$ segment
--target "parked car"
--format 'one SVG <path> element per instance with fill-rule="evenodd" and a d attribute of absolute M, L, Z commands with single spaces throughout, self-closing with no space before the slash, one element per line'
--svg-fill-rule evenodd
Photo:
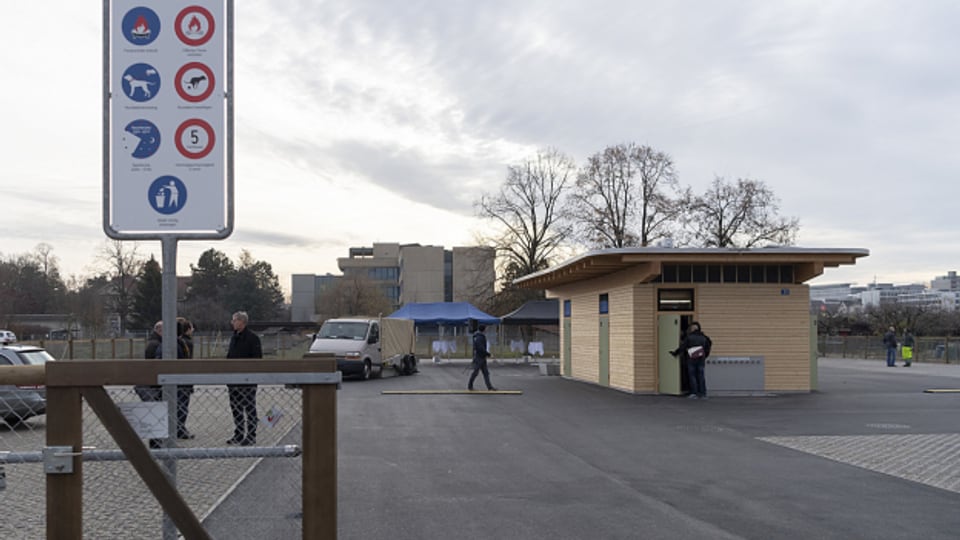
<path fill-rule="evenodd" d="M 45 387 L 41 385 L 32 386 L 16 385 L 0 385 L 0 418 L 9 425 L 14 425 L 24 421 L 34 416 L 44 414 L 46 409 L 46 396 Z M 31 346 L 13 345 L 11 346 L 0 346 L 0 365 L 41 365 L 56 359 L 42 348 Z"/>
<path fill-rule="evenodd" d="M 0 330 L 0 345 L 6 345 L 16 343 L 17 339 L 16 335 L 12 331 L 6 330 Z"/>

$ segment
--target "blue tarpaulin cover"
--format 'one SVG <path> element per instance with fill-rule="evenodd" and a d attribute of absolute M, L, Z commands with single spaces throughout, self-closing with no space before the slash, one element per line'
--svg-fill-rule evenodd
<path fill-rule="evenodd" d="M 466 324 L 469 319 L 475 319 L 479 324 L 494 325 L 500 323 L 500 319 L 483 312 L 468 302 L 439 302 L 435 303 L 407 303 L 388 317 L 393 318 L 413 319 L 417 325 L 430 324 Z"/>

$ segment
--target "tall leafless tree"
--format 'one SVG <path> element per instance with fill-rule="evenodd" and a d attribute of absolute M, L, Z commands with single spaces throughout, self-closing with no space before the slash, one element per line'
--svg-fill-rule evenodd
<path fill-rule="evenodd" d="M 354 316 L 361 315 L 368 316 L 389 315 L 394 310 L 391 302 L 377 283 L 360 273 L 355 272 L 346 274 L 322 290 L 316 298 L 315 309 L 321 320 L 345 316 Z"/>
<path fill-rule="evenodd" d="M 508 168 L 506 181 L 497 193 L 483 196 L 476 206 L 477 214 L 496 223 L 498 232 L 484 236 L 484 243 L 495 247 L 500 263 L 501 275 L 505 283 L 509 283 L 512 279 L 546 268 L 571 233 L 563 214 L 563 198 L 574 182 L 576 167 L 572 159 L 554 149 L 540 150 L 535 157 Z"/>
<path fill-rule="evenodd" d="M 669 234 L 669 227 L 677 214 L 677 203 L 666 193 L 667 189 L 678 190 L 678 185 L 672 160 L 669 155 L 651 148 L 630 143 L 611 146 L 589 158 L 587 163 L 579 173 L 576 182 L 577 190 L 570 196 L 571 212 L 577 234 L 584 242 L 599 248 L 643 246 Z"/>
<path fill-rule="evenodd" d="M 132 311 L 133 293 L 135 286 L 135 279 L 144 261 L 138 253 L 138 244 L 134 242 L 125 242 L 118 240 L 106 240 L 98 255 L 99 263 L 106 269 L 106 276 L 109 280 L 109 291 L 104 291 L 108 296 L 107 307 L 119 317 L 119 335 L 124 336 L 127 327 L 128 318 Z"/>
<path fill-rule="evenodd" d="M 739 179 L 733 184 L 720 177 L 716 177 L 704 195 L 691 197 L 688 213 L 688 226 L 692 235 L 688 243 L 708 247 L 725 247 L 746 248 L 755 247 L 763 243 L 782 245 L 793 245 L 799 225 L 799 219 L 779 216 L 779 200 L 762 180 Z"/>

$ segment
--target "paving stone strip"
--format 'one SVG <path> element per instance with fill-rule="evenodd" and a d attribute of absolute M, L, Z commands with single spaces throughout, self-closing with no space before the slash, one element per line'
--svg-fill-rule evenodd
<path fill-rule="evenodd" d="M 764 437 L 760 440 L 858 467 L 954 492 L 960 493 L 960 461 L 954 458 L 960 454 L 960 434 L 881 434 L 856 436 L 810 436 Z"/>

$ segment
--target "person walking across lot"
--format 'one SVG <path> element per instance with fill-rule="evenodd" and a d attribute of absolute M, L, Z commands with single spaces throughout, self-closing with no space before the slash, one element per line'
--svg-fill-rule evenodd
<path fill-rule="evenodd" d="M 486 327 L 481 324 L 473 335 L 473 358 L 472 362 L 473 370 L 469 379 L 468 390 L 472 391 L 474 382 L 478 374 L 482 372 L 487 390 L 494 391 L 497 389 L 492 385 L 487 364 L 487 359 L 490 355 L 488 349 L 486 337 L 484 333 Z"/>
<path fill-rule="evenodd" d="M 888 330 L 883 337 L 883 343 L 886 348 L 886 363 L 888 367 L 896 367 L 896 350 L 898 345 L 894 326 L 890 326 Z"/>
<path fill-rule="evenodd" d="M 913 355 L 915 344 L 915 339 L 909 330 L 905 330 L 901 347 L 901 356 L 904 362 L 903 367 L 911 367 Z"/>
<path fill-rule="evenodd" d="M 697 399 L 707 399 L 707 392 L 705 378 L 705 363 L 710 354 L 712 347 L 712 340 L 702 332 L 700 324 L 696 322 L 691 322 L 688 328 L 686 336 L 681 343 L 680 350 L 687 354 L 688 361 L 687 365 L 690 393 L 688 398 Z"/>
<path fill-rule="evenodd" d="M 244 446 L 255 445 L 258 419 L 256 407 L 257 385 L 228 385 L 229 400 L 235 428 L 233 437 L 226 444 L 236 444 Z M 246 327 L 249 320 L 247 312 L 239 311 L 233 314 L 231 322 L 234 332 L 231 338 L 226 358 L 262 358 L 262 349 L 259 337 Z"/>

